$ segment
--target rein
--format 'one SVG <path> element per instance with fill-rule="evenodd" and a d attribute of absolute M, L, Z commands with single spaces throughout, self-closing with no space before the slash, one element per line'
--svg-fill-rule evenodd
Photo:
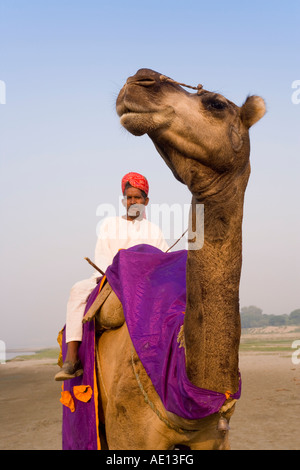
<path fill-rule="evenodd" d="M 188 230 L 187 228 L 184 233 L 178 238 L 172 246 L 171 246 L 165 251 L 166 253 L 170 251 L 183 237 L 187 232 Z"/>

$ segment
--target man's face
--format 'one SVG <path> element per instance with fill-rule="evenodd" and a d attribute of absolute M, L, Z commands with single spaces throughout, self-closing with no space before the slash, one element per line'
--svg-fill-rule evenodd
<path fill-rule="evenodd" d="M 124 198 L 122 202 L 127 212 L 127 217 L 129 220 L 133 220 L 137 218 L 141 218 L 143 214 L 145 206 L 147 206 L 150 198 L 145 198 L 140 190 L 136 188 L 130 187 L 125 190 Z"/>

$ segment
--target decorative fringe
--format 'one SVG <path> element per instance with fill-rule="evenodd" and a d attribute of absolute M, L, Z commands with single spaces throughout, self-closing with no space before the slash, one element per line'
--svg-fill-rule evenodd
<path fill-rule="evenodd" d="M 185 345 L 184 330 L 184 325 L 182 325 L 178 334 L 177 341 L 178 344 L 179 342 L 179 348 L 184 347 L 185 349 Z"/>
<path fill-rule="evenodd" d="M 62 343 L 64 327 L 58 334 L 57 341 L 60 347 L 60 350 L 57 364 L 58 364 L 61 368 L 63 364 L 62 347 Z"/>

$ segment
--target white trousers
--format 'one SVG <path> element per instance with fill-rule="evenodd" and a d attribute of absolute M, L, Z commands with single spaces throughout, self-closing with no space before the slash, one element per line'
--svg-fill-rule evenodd
<path fill-rule="evenodd" d="M 66 327 L 66 343 L 73 341 L 82 341 L 82 320 L 88 297 L 96 286 L 97 277 L 95 275 L 90 278 L 75 283 L 71 289 L 69 299 L 67 304 Z"/>

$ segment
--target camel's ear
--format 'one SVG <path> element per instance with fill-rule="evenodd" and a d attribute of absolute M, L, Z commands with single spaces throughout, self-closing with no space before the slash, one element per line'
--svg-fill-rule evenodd
<path fill-rule="evenodd" d="M 249 128 L 259 120 L 263 117 L 266 111 L 266 106 L 264 101 L 261 97 L 257 96 L 249 96 L 241 108 L 241 117 L 242 121 L 247 128 Z"/>

